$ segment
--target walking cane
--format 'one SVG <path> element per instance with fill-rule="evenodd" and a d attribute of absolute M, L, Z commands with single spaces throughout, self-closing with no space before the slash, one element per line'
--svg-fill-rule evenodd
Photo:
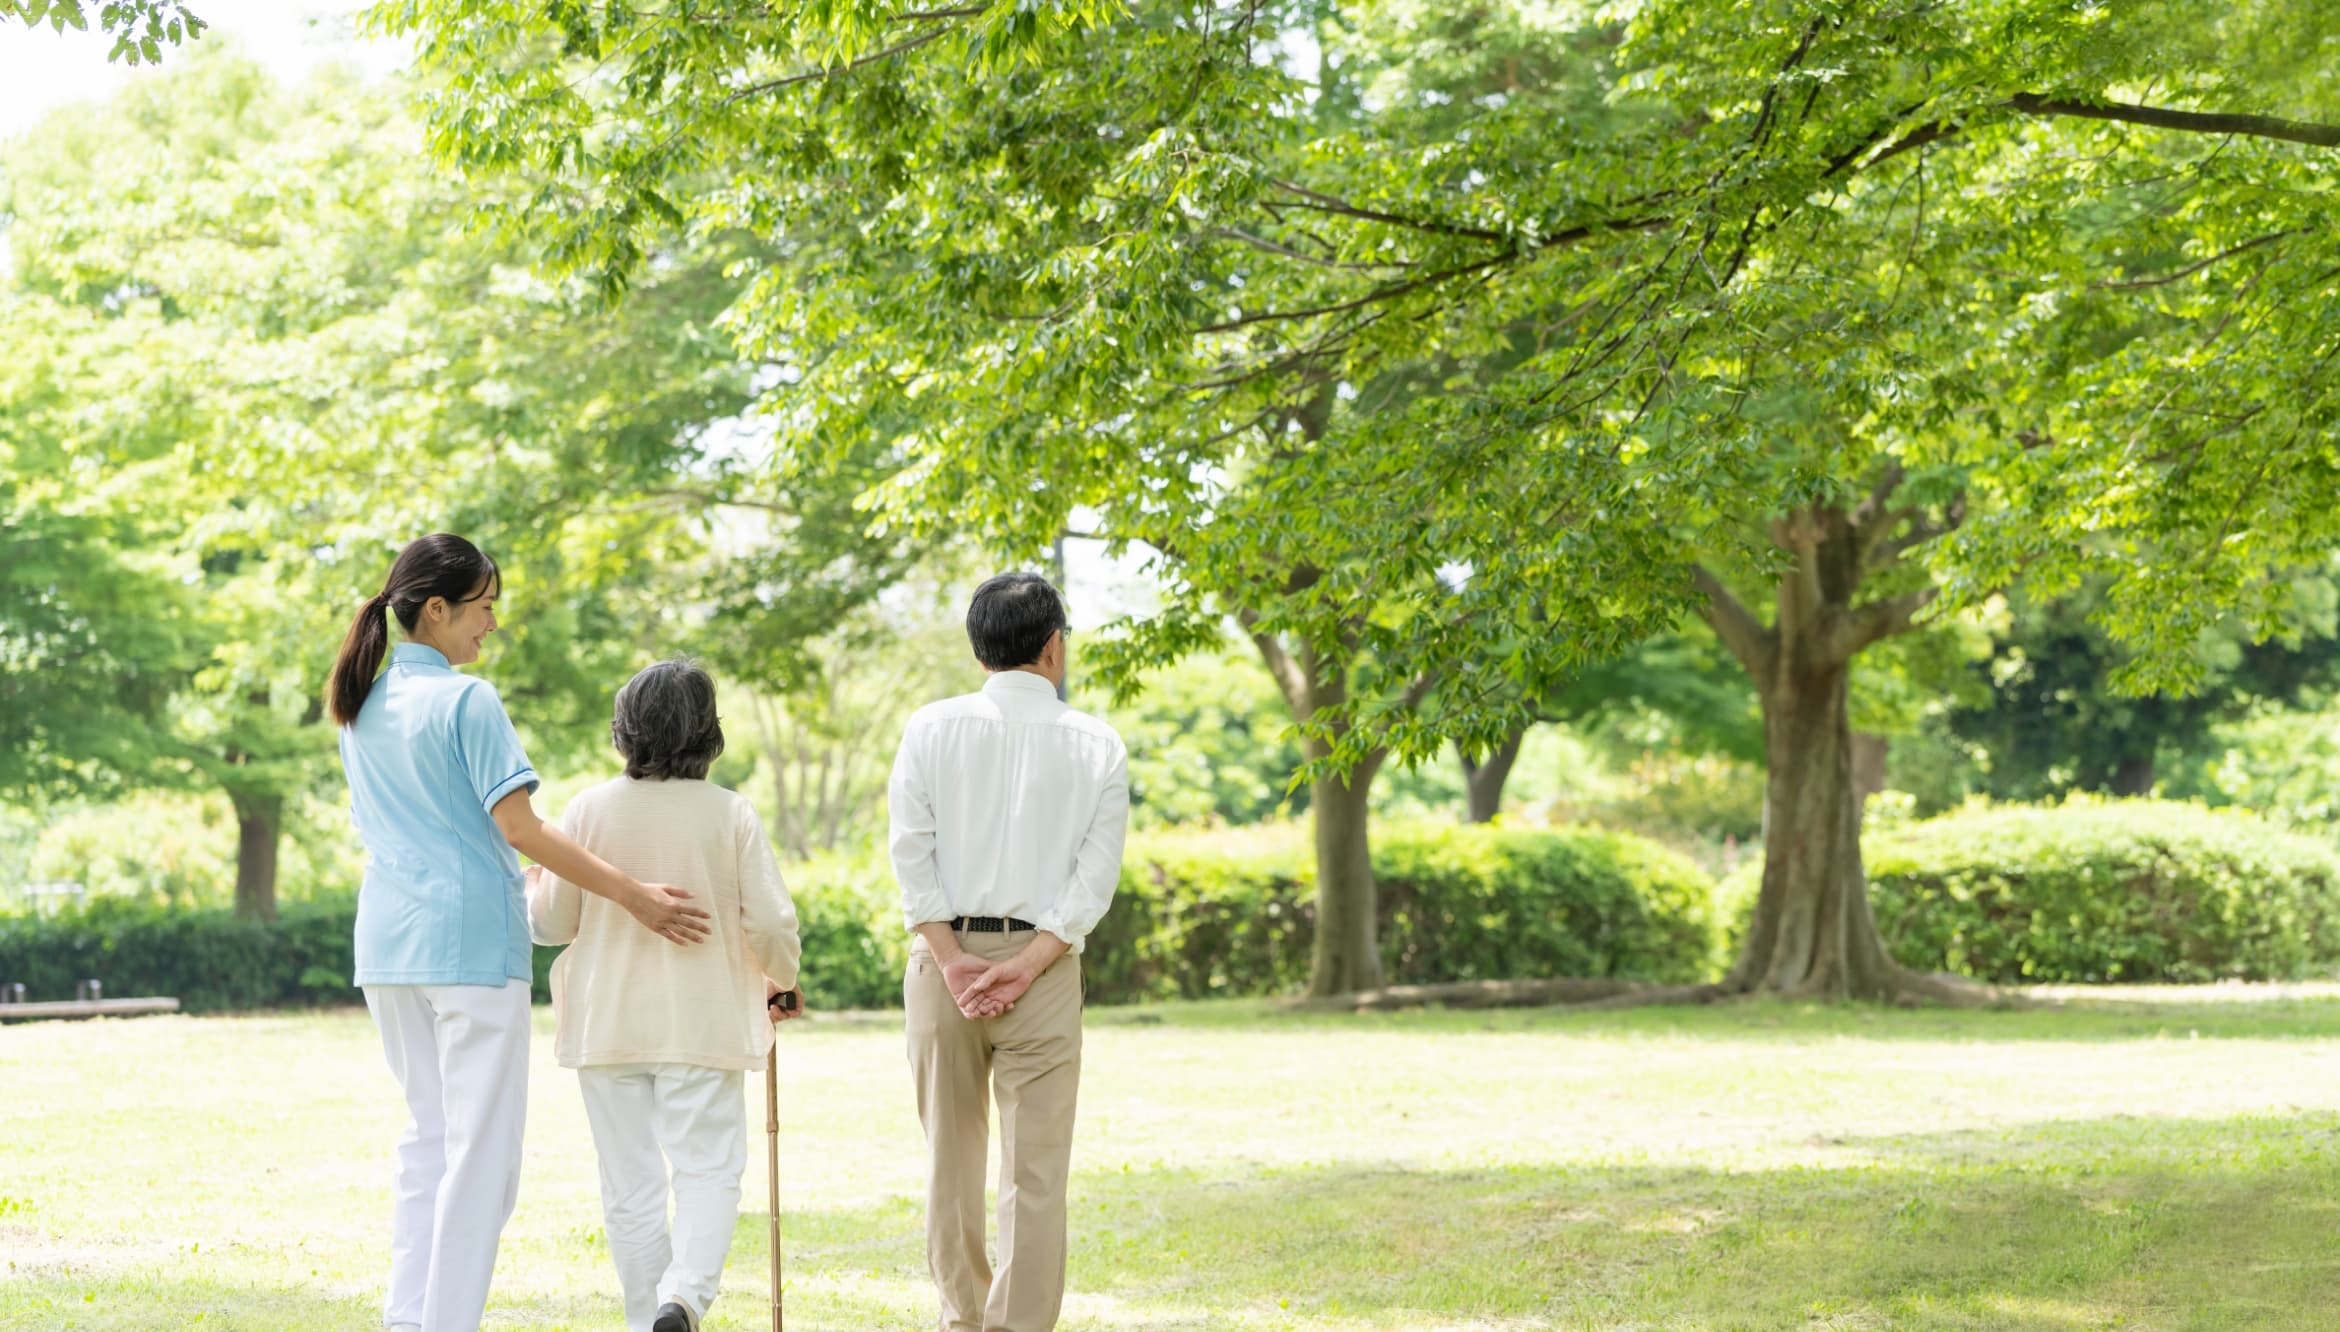
<path fill-rule="evenodd" d="M 769 1248 L 771 1264 L 772 1332 L 784 1332 L 782 1264 L 778 1170 L 778 1138 L 777 1039 L 767 1056 L 766 1080 L 767 1106 Z M 780 1012 L 794 1011 L 798 1006 L 798 995 L 792 990 L 772 997 L 771 1005 Z"/>

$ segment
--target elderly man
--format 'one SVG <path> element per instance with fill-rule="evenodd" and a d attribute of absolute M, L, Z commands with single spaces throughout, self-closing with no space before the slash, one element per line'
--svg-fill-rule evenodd
<path fill-rule="evenodd" d="M 1111 728 L 1060 701 L 1066 670 L 1066 615 L 1058 590 L 1036 574 L 1010 573 L 989 580 L 975 592 L 966 618 L 971 647 L 990 678 L 980 692 L 925 706 L 908 722 L 890 782 L 891 852 L 913 941 L 905 982 L 909 1057 L 930 1152 L 927 1247 L 946 1332 L 1045 1332 L 1057 1323 L 1066 1263 L 1066 1197 L 1081 1048 L 1079 952 L 1111 901 L 1119 873 L 1128 806 L 1125 747 Z M 983 1207 L 989 1102 L 996 1097 L 1001 1127 L 998 1269 L 986 1259 Z"/>

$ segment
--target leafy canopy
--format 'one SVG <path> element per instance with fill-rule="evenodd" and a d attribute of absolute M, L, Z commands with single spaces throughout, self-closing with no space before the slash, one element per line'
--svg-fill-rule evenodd
<path fill-rule="evenodd" d="M 392 0 L 375 21 L 418 42 L 437 149 L 476 173 L 531 173 L 501 217 L 614 294 L 679 234 L 750 233 L 770 249 L 735 266 L 730 328 L 751 355 L 786 368 L 768 395 L 785 470 L 875 444 L 892 462 L 871 500 L 887 523 L 975 529 L 1030 549 L 1092 511 L 1101 535 L 1162 550 L 1173 596 L 1132 638 L 1137 665 L 1215 642 L 1217 614 L 1250 604 L 1266 626 L 1405 679 L 1441 681 L 1416 714 L 1363 690 L 1347 705 L 1405 754 L 1498 734 L 1567 666 L 1608 656 L 1679 613 L 1694 558 L 1758 577 L 1775 563 L 1764 521 L 1813 502 L 1852 504 L 1882 471 L 1906 476 L 1910 503 L 1962 506 L 1967 522 L 1902 572 L 1971 605 L 2025 574 L 2051 595 L 2101 572 L 2129 686 L 2192 684 L 2200 630 L 2229 607 L 2270 629 L 2282 616 L 2279 570 L 2334 542 L 2333 356 L 2340 351 L 2340 257 L 2329 224 L 2339 141 L 2340 13 L 2300 0 L 2112 5 L 1996 0 L 1951 6 L 1688 0 L 1631 4 L 1104 4 L 555 6 Z"/>

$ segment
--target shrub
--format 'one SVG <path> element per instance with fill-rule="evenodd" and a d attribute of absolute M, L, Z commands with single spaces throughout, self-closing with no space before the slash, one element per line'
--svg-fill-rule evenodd
<path fill-rule="evenodd" d="M 803 946 L 802 987 L 808 1007 L 818 1010 L 899 1006 L 910 937 L 903 925 L 899 892 L 882 849 L 855 854 L 824 855 L 806 863 L 783 867 L 783 877 L 798 909 Z"/>
<path fill-rule="evenodd" d="M 1378 831 L 1374 848 L 1384 972 L 1391 984 L 1538 976 L 1624 977 L 1662 981 L 1698 980 L 1710 975 L 1716 955 L 1711 882 L 1688 860 L 1632 835 L 1581 829 L 1550 831 L 1418 825 Z M 1130 847 L 1115 907 L 1091 938 L 1084 964 L 1092 999 L 1100 1001 L 1290 993 L 1305 987 L 1313 938 L 1313 864 L 1300 829 L 1142 838 Z"/>
<path fill-rule="evenodd" d="M 1680 981 L 1711 975 L 1716 943 L 1710 881 L 1684 858 L 1627 833 L 1415 826 L 1382 831 L 1375 845 L 1385 972 L 1392 983 L 1558 975 Z M 1313 867 L 1303 828 L 1284 826 L 1207 833 L 1161 834 L 1132 841 L 1113 908 L 1086 945 L 1084 969 L 1091 1002 L 1294 993 L 1306 985 L 1313 937 Z M 243 921 L 219 910 L 174 910 L 123 899 L 99 899 L 87 908 L 53 916 L 0 918 L 0 981 L 24 980 L 35 998 L 69 998 L 75 980 L 96 976 L 111 995 L 176 995 L 190 1012 L 357 1000 L 349 983 L 354 906 L 347 902 L 289 906 L 272 926 Z M 826 857 L 785 870 L 804 935 L 804 986 L 810 1005 L 823 1009 L 897 1006 L 908 946 L 890 866 L 877 851 Z M 537 949 L 538 999 L 555 949 Z"/>
<path fill-rule="evenodd" d="M 25 915 L 0 920 L 0 982 L 23 982 L 32 1001 L 70 999 L 79 980 L 97 978 L 109 997 L 176 996 L 188 1012 L 355 1000 L 358 993 L 350 987 L 353 905 L 315 902 L 287 907 L 273 924 L 237 919 L 231 912 L 213 909 L 183 909 L 129 898 L 97 897 L 84 906 L 49 916 Z"/>
<path fill-rule="evenodd" d="M 1864 850 L 1875 914 L 1887 947 L 1903 964 L 1922 970 L 1955 972 L 1993 983 L 2194 981 L 2291 978 L 2330 968 L 2340 957 L 2340 855 L 2321 841 L 2288 833 L 2249 813 L 2164 801 L 2079 800 L 2060 806 L 1978 808 L 1866 836 Z M 1742 931 L 1761 870 L 1757 865 L 1725 883 L 1732 932 Z"/>
<path fill-rule="evenodd" d="M 2340 960 L 2340 855 L 2321 841 L 2283 831 L 2252 814 L 2163 801 L 2084 801 L 2053 808 L 2005 808 L 1952 815 L 1876 839 L 1868 857 L 1880 927 L 1897 957 L 1910 966 L 1957 971 L 1990 981 L 2188 981 L 2298 977 Z"/>
<path fill-rule="evenodd" d="M 1087 941 L 1083 959 L 1084 982 L 1091 1002 L 1125 1002 L 1150 998 L 1242 996 L 1291 992 L 1305 986 L 1312 943 L 1312 860 L 1303 833 L 1288 826 L 1164 834 L 1135 838 L 1127 848 L 1113 906 Z"/>
<path fill-rule="evenodd" d="M 173 996 L 189 1013 L 362 1002 L 353 984 L 355 904 L 347 899 L 288 904 L 272 924 L 240 919 L 228 910 L 179 908 L 110 895 L 56 914 L 0 917 L 0 982 L 24 982 L 29 1001 L 71 999 L 80 980 L 97 978 L 108 997 Z M 557 949 L 534 949 L 534 991 L 539 1002 L 549 998 L 548 971 Z"/>

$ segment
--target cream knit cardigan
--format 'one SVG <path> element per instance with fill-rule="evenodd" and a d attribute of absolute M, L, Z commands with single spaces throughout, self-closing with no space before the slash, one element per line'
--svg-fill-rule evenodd
<path fill-rule="evenodd" d="M 757 815 L 744 797 L 701 780 L 641 781 L 620 777 L 580 793 L 565 809 L 560 826 L 584 847 L 640 881 L 681 886 L 712 916 L 708 938 L 681 946 L 645 930 L 626 910 L 548 872 L 533 877 L 527 898 L 530 933 L 537 944 L 569 945 L 554 963 L 550 980 L 557 1021 L 556 1058 L 563 1067 L 674 1062 L 721 1069 L 758 1070 L 772 1044 L 765 977 L 785 990 L 796 985 L 800 950 L 798 918 Z"/>

